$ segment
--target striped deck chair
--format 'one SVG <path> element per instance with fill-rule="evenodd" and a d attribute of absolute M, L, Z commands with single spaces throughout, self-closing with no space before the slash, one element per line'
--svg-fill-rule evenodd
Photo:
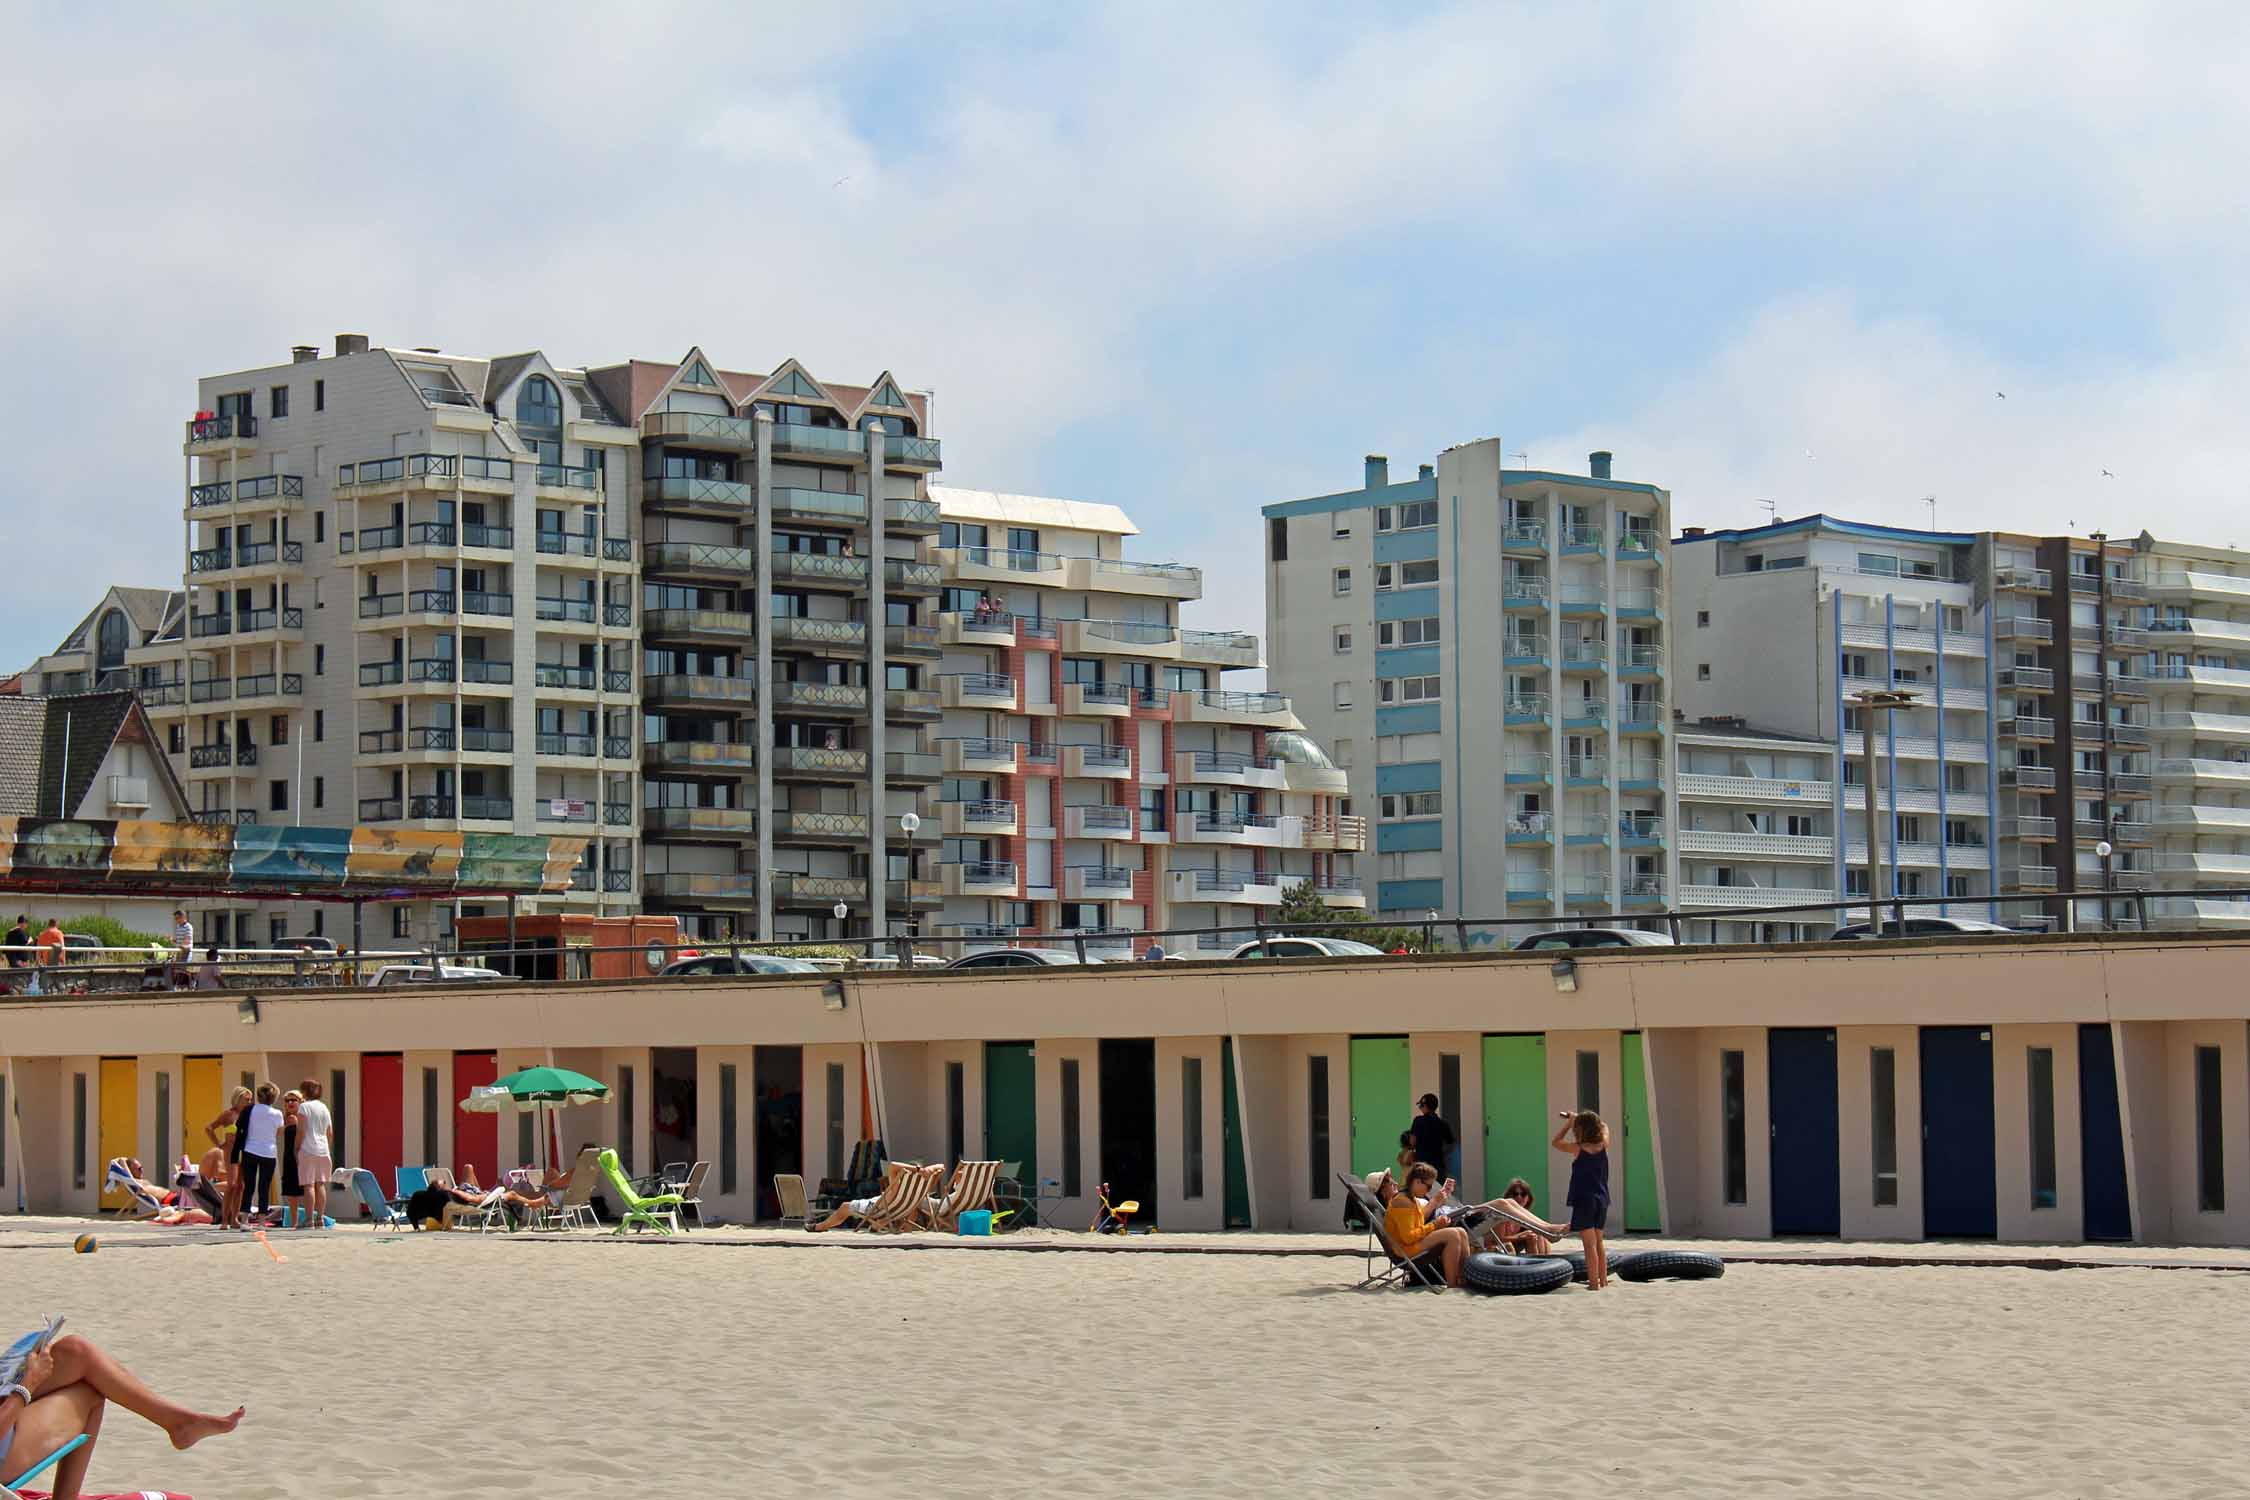
<path fill-rule="evenodd" d="M 137 1219 L 150 1218 L 158 1214 L 164 1206 L 160 1198 L 151 1195 L 133 1173 L 126 1159 L 118 1158 L 109 1160 L 105 1175 L 105 1185 L 114 1188 L 129 1200 L 118 1209 L 119 1216 Z"/>
<path fill-rule="evenodd" d="M 1001 1165 L 997 1160 L 983 1161 L 962 1160 L 956 1167 L 952 1181 L 937 1209 L 931 1215 L 931 1227 L 943 1232 L 957 1232 L 960 1215 L 967 1211 L 993 1208 L 994 1186 Z"/>
<path fill-rule="evenodd" d="M 945 1167 L 942 1163 L 923 1167 L 907 1166 L 896 1181 L 904 1185 L 904 1190 L 895 1196 L 887 1189 L 885 1201 L 873 1206 L 865 1221 L 866 1228 L 884 1232 L 901 1232 L 924 1227 L 933 1202 L 939 1194 L 945 1178 Z"/>

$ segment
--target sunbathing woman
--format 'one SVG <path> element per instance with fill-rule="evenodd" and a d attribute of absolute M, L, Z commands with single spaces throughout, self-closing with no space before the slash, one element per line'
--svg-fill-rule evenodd
<path fill-rule="evenodd" d="M 245 1413 L 241 1406 L 225 1416 L 205 1415 L 163 1398 L 96 1346 L 77 1335 L 66 1335 L 28 1358 L 17 1384 L 0 1390 L 0 1477 L 24 1473 L 82 1433 L 90 1439 L 63 1458 L 54 1471 L 54 1500 L 77 1500 L 95 1447 L 106 1404 L 113 1402 L 164 1430 L 175 1449 L 185 1450 L 205 1438 L 232 1432 Z"/>

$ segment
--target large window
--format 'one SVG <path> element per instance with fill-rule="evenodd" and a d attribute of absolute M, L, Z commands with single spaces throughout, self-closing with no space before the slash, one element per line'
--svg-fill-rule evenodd
<path fill-rule="evenodd" d="M 1870 1130 L 1872 1165 L 1872 1201 L 1875 1206 L 1897 1206 L 1899 1183 L 1897 1144 L 1896 1079 L 1896 1054 L 1893 1048 L 1873 1048 L 1870 1052 Z"/>
<path fill-rule="evenodd" d="M 1434 616 L 1378 622 L 1378 644 L 1382 646 L 1409 646 L 1438 643 L 1441 639 L 1440 619 Z"/>
<path fill-rule="evenodd" d="M 1398 581 L 1401 587 L 1435 584 L 1440 580 L 1439 563 L 1435 560 L 1405 562 L 1398 565 Z"/>
<path fill-rule="evenodd" d="M 1378 679 L 1378 698 L 1380 703 L 1438 701 L 1442 696 L 1442 678 L 1436 674 L 1410 677 Z"/>
<path fill-rule="evenodd" d="M 101 673 L 122 669 L 131 637 L 130 623 L 122 611 L 112 610 L 104 615 L 98 627 L 96 670 Z"/>

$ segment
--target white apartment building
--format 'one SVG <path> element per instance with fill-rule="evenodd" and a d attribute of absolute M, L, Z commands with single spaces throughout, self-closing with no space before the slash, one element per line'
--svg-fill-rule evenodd
<path fill-rule="evenodd" d="M 1767 891 L 1830 889 L 1838 900 L 1867 892 L 1866 793 L 1873 782 L 1884 864 L 1897 894 L 1926 902 L 1918 910 L 1993 919 L 1993 832 L 1999 794 L 1992 672 L 1994 622 L 1975 585 L 1973 535 L 1870 526 L 1816 515 L 1738 531 L 1689 529 L 1673 547 L 1674 669 L 1680 706 L 1688 719 L 1724 716 L 1827 746 L 1841 774 L 1823 782 L 1827 816 L 1765 829 L 1735 827 L 1734 852 L 1776 881 Z M 1856 692 L 1894 688 L 1915 694 L 1914 704 L 1877 718 L 1873 767 L 1869 766 Z M 1700 885 L 1709 848 L 1681 854 L 1686 885 Z M 1827 871 L 1814 879 L 1806 838 L 1828 840 Z M 1760 895 L 1737 905 L 1787 904 L 1776 895 Z"/>
<path fill-rule="evenodd" d="M 1685 914 L 1680 939 L 1698 942 L 1782 942 L 1823 937 L 1838 924 L 1838 913 L 1817 911 L 1796 915 L 1696 918 L 1695 912 L 1836 902 L 1835 744 L 1769 730 L 1734 719 L 1706 719 L 1675 724 L 1676 774 L 1673 779 L 1671 905 Z"/>
<path fill-rule="evenodd" d="M 1667 864 L 1665 779 L 1672 760 L 1669 493 L 1655 486 L 1612 479 L 1609 453 L 1591 454 L 1587 476 L 1504 468 L 1497 438 L 1449 448 L 1412 480 L 1390 481 L 1387 460 L 1370 455 L 1360 489 L 1266 505 L 1269 682 L 1296 702 L 1309 730 L 1350 771 L 1353 808 L 1375 814 L 1376 909 L 1385 917 L 1551 918 L 1664 908 Z M 1473 941 L 1500 941 L 1500 928 L 1482 928 Z"/>
<path fill-rule="evenodd" d="M 2250 551 L 2142 538 L 2137 561 L 2152 607 L 2148 627 L 2154 650 L 2148 661 L 2155 743 L 2154 874 L 2164 888 L 2195 887 L 2206 894 L 2161 896 L 2150 901 L 2153 926 L 2236 928 L 2250 926 L 2250 900 L 2218 893 L 2250 889 Z"/>
<path fill-rule="evenodd" d="M 1023 932 L 1088 934 L 1109 957 L 1137 950 L 1134 931 L 1255 924 L 1293 885 L 1310 881 L 1328 907 L 1358 911 L 1366 906 L 1354 862 L 1366 839 L 1364 821 L 1343 811 L 1347 778 L 1306 734 L 1285 694 L 1225 689 L 1224 673 L 1260 664 L 1255 636 L 1187 628 L 1181 606 L 1202 596 L 1199 568 L 1125 557 L 1125 541 L 1139 530 L 1119 508 L 1100 504 L 933 485 L 941 519 L 933 558 L 940 572 L 937 746 L 945 769 L 939 800 L 943 935 L 996 942 Z M 1250 933 L 1197 938 L 1202 950 L 1233 947 Z"/>

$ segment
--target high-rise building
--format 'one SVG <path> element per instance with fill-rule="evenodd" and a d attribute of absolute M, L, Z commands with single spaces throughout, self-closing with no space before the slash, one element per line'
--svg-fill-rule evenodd
<path fill-rule="evenodd" d="M 1835 911 L 1780 912 L 1770 916 L 1696 917 L 1696 912 L 1831 903 L 1836 900 L 1835 743 L 1763 728 L 1732 717 L 1714 717 L 1675 724 L 1676 773 L 1670 905 L 1684 914 L 1680 939 L 1699 942 L 1776 942 L 1825 937 L 1839 922 Z"/>
<path fill-rule="evenodd" d="M 1556 918 L 1615 910 L 1662 910 L 1666 895 L 1665 778 L 1672 758 L 1667 595 L 1670 496 L 1661 487 L 1612 479 L 1609 453 L 1593 453 L 1586 476 L 1504 468 L 1497 438 L 1449 448 L 1411 480 L 1390 481 L 1387 459 L 1370 455 L 1361 488 L 1266 506 L 1269 683 L 1294 701 L 1308 729 L 1350 773 L 1353 810 L 1375 814 L 1376 907 L 1385 917 Z"/>
<path fill-rule="evenodd" d="M 2250 551 L 2141 538 L 2135 545 L 2138 581 L 2151 601 L 2147 669 L 2154 748 L 2153 871 L 2165 887 L 2193 886 L 2208 892 L 2250 889 Z M 2159 897 L 2149 903 L 2153 926 L 2239 928 L 2250 925 L 2250 900 L 2204 894 Z"/>
<path fill-rule="evenodd" d="M 938 805 L 944 934 L 997 941 L 1025 931 L 1091 934 L 1110 957 L 1132 949 L 1132 930 L 1245 926 L 1279 904 L 1286 888 L 1309 882 L 1330 908 L 1365 908 L 1353 857 L 1366 841 L 1363 820 L 1341 812 L 1347 780 L 1303 729 L 1284 694 L 1226 689 L 1223 674 L 1259 665 L 1256 636 L 1186 627 L 1182 607 L 1202 596 L 1201 569 L 1181 563 L 1126 558 L 1125 541 L 1139 530 L 1116 506 L 933 485 L 941 516 L 934 561 L 940 572 L 937 746 L 946 772 Z M 1190 948 L 1233 948 L 1249 932 L 1197 938 Z"/>

